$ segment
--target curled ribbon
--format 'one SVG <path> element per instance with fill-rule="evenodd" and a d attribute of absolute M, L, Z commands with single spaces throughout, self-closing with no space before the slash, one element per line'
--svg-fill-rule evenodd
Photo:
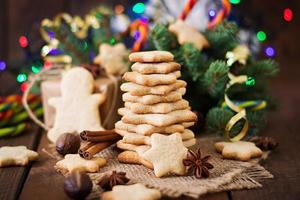
<path fill-rule="evenodd" d="M 225 132 L 224 133 L 226 138 L 231 141 L 233 142 L 241 140 L 244 136 L 246 136 L 249 126 L 248 119 L 247 121 L 246 114 L 246 109 L 243 107 L 237 105 L 232 101 L 228 98 L 227 92 L 232 85 L 237 84 L 242 84 L 246 82 L 248 78 L 246 75 L 236 76 L 229 72 L 228 76 L 230 80 L 228 84 L 226 86 L 224 97 L 226 105 L 232 110 L 236 112 L 236 114 L 230 119 L 225 128 Z M 241 131 L 235 136 L 231 138 L 230 135 L 230 131 L 235 124 L 242 119 L 246 120 L 245 121 L 244 125 Z"/>
<path fill-rule="evenodd" d="M 208 23 L 208 29 L 210 29 L 214 27 L 218 24 L 222 22 L 228 15 L 229 17 L 229 15 L 231 11 L 231 5 L 229 1 L 230 0 L 222 0 L 222 9 L 219 11 L 218 12 L 216 16 L 212 21 Z"/>
<path fill-rule="evenodd" d="M 133 52 L 140 51 L 142 47 L 147 41 L 148 33 L 149 29 L 148 27 L 148 23 L 141 19 L 138 19 L 136 20 L 130 24 L 129 28 L 130 34 L 135 36 L 137 33 L 136 39 L 133 45 L 132 50 Z"/>
<path fill-rule="evenodd" d="M 265 108 L 267 104 L 266 101 L 262 100 L 258 100 L 256 101 L 234 101 L 234 104 L 240 107 L 241 108 L 249 109 L 253 111 L 255 111 L 260 110 Z M 223 102 L 222 104 L 222 108 L 228 108 L 227 104 L 225 103 L 227 102 Z"/>
<path fill-rule="evenodd" d="M 89 27 L 92 27 L 96 29 L 100 27 L 100 25 L 96 17 L 92 15 L 86 15 L 84 19 L 80 18 L 82 17 L 76 16 L 72 17 L 72 16 L 66 13 L 62 13 L 58 15 L 52 20 L 48 19 L 44 19 L 41 23 L 40 31 L 42 38 L 46 41 L 48 45 L 46 45 L 50 51 L 57 48 L 59 44 L 59 40 L 54 37 L 51 37 L 47 30 L 46 31 L 46 27 L 51 27 L 58 26 L 63 22 L 67 23 L 70 27 L 72 31 L 78 38 L 83 39 L 87 37 Z M 42 52 L 42 57 L 44 57 L 44 60 L 47 61 L 54 63 L 62 63 L 67 65 L 65 66 L 70 66 L 72 62 L 72 57 L 68 55 L 50 56 Z"/>

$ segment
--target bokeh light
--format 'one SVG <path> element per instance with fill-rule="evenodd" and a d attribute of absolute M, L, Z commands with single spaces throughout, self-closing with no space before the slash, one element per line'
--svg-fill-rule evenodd
<path fill-rule="evenodd" d="M 257 39 L 262 42 L 266 40 L 266 33 L 264 31 L 260 31 L 258 32 L 257 33 Z"/>
<path fill-rule="evenodd" d="M 4 71 L 6 68 L 6 63 L 4 61 L 0 61 L 0 71 Z"/>
<path fill-rule="evenodd" d="M 265 48 L 265 52 L 266 56 L 270 57 L 274 57 L 276 52 L 275 53 L 275 49 L 273 47 L 269 46 Z"/>
<path fill-rule="evenodd" d="M 23 48 L 26 48 L 28 45 L 28 40 L 26 36 L 20 36 L 18 41 L 20 46 Z"/>
<path fill-rule="evenodd" d="M 132 10 L 134 10 L 132 11 L 138 14 L 140 14 L 144 13 L 145 9 L 145 7 L 144 3 L 140 2 L 138 3 L 137 3 L 133 6 Z"/>
<path fill-rule="evenodd" d="M 293 17 L 293 11 L 289 8 L 285 8 L 283 12 L 283 16 L 284 20 L 288 22 L 292 21 Z"/>
<path fill-rule="evenodd" d="M 230 3 L 235 4 L 239 4 L 240 2 L 240 0 L 230 0 Z"/>
<path fill-rule="evenodd" d="M 23 73 L 19 74 L 17 76 L 17 81 L 21 83 L 21 82 L 25 82 L 27 79 L 27 75 Z"/>

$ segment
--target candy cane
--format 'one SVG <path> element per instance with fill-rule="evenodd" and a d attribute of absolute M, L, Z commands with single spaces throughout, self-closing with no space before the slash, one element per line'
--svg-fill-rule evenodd
<path fill-rule="evenodd" d="M 197 0 L 188 0 L 184 7 L 182 12 L 179 17 L 179 19 L 184 20 L 185 20 L 188 15 L 194 6 L 196 4 Z"/>
<path fill-rule="evenodd" d="M 129 28 L 131 35 L 138 31 L 139 35 L 138 37 L 134 43 L 132 49 L 133 52 L 140 51 L 145 42 L 147 41 L 149 27 L 148 29 L 148 23 L 140 19 L 139 19 L 137 20 L 136 20 L 130 24 Z"/>
<path fill-rule="evenodd" d="M 229 1 L 230 0 L 222 0 L 222 9 L 218 12 L 216 17 L 210 22 L 208 24 L 208 29 L 210 29 L 214 27 L 218 24 L 222 22 L 227 16 L 229 16 L 231 9 L 231 5 Z"/>

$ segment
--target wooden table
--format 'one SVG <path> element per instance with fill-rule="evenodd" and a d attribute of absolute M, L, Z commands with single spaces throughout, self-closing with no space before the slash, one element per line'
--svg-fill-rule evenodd
<path fill-rule="evenodd" d="M 201 198 L 206 199 L 230 199 L 281 199 L 287 199 L 291 200 L 300 198 L 300 158 L 299 154 L 300 138 L 300 111 L 299 104 L 300 100 L 299 89 L 299 69 L 295 63 L 294 68 L 290 68 L 289 71 L 284 71 L 276 80 L 272 82 L 272 93 L 279 101 L 279 109 L 269 114 L 269 123 L 267 129 L 261 134 L 275 137 L 281 143 L 278 147 L 262 165 L 273 174 L 276 178 L 263 181 L 263 187 L 258 189 L 248 190 L 231 191 L 214 194 L 210 194 Z M 13 167 L 0 169 L 0 199 L 38 199 L 67 199 L 63 191 L 63 176 L 55 172 L 53 168 L 55 160 L 50 158 L 41 151 L 48 143 L 45 134 L 37 126 L 33 125 L 31 130 L 18 137 L 0 140 L 0 146 L 7 145 L 25 145 L 31 149 L 37 149 L 40 155 L 39 161 L 28 167 Z M 10 76 L 2 75 L 0 79 L 2 83 L 10 79 Z M 8 88 L 15 88 L 11 86 Z"/>

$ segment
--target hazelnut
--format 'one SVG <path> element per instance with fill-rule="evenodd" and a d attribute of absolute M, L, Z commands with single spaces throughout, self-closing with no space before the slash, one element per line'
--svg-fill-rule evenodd
<path fill-rule="evenodd" d="M 93 186 L 92 182 L 90 178 L 85 172 L 75 171 L 76 172 L 72 172 L 69 176 L 67 176 L 64 182 L 64 190 L 65 192 L 70 198 L 75 199 L 83 199 L 89 195 L 92 190 L 92 186 Z"/>
<path fill-rule="evenodd" d="M 74 134 L 70 133 L 64 133 L 57 139 L 56 144 L 56 148 L 57 152 L 61 154 L 61 155 L 72 154 L 77 153 L 79 148 L 80 148 L 80 139 L 79 135 Z"/>

